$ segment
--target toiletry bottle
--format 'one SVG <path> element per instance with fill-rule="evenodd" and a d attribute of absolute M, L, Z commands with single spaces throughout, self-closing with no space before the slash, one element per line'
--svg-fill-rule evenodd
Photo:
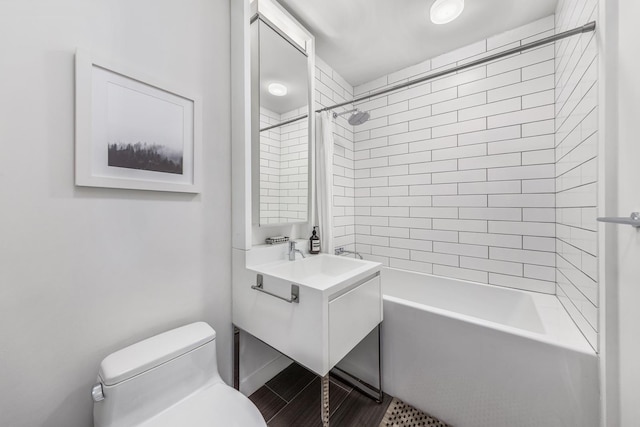
<path fill-rule="evenodd" d="M 320 239 L 316 231 L 317 226 L 313 227 L 312 235 L 309 240 L 310 240 L 309 247 L 309 253 L 313 254 L 317 254 L 320 253 Z"/>

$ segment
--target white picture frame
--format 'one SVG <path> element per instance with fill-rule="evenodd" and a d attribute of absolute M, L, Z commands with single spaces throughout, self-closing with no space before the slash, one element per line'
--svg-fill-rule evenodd
<path fill-rule="evenodd" d="M 201 103 L 199 97 L 165 83 L 161 84 L 125 66 L 95 56 L 79 48 L 75 55 L 76 104 L 75 185 L 80 186 L 194 193 L 201 193 Z"/>

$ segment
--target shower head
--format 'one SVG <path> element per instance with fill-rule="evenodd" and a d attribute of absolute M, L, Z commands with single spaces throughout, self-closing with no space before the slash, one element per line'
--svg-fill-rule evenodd
<path fill-rule="evenodd" d="M 370 117 L 370 113 L 365 111 L 359 111 L 356 107 L 355 109 L 347 111 L 340 113 L 333 113 L 333 117 L 336 118 L 339 116 L 344 115 L 349 113 L 353 113 L 348 119 L 349 125 L 356 126 L 365 123 Z"/>
<path fill-rule="evenodd" d="M 366 122 L 370 117 L 370 113 L 365 111 L 360 111 L 356 110 L 349 118 L 348 120 L 349 124 L 353 125 L 354 126 L 360 125 Z"/>

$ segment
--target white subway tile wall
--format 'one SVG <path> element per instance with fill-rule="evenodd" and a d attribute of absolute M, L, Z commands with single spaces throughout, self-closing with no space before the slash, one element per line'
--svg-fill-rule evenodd
<path fill-rule="evenodd" d="M 331 253 L 335 247 L 344 247 L 348 250 L 355 251 L 355 212 L 354 195 L 357 189 L 354 184 L 355 169 L 354 164 L 355 155 L 354 150 L 354 139 L 353 126 L 349 125 L 348 115 L 339 117 L 335 120 L 334 133 L 334 168 L 333 185 L 334 199 L 333 203 L 334 217 L 334 248 L 330 248 Z M 320 58 L 316 56 L 315 84 L 316 96 L 315 110 L 352 99 L 354 95 L 353 87 L 349 84 Z M 334 110 L 339 113 L 351 109 L 346 107 Z M 319 230 L 320 238 L 324 230 Z"/>
<path fill-rule="evenodd" d="M 309 182 L 308 174 L 309 166 L 308 119 L 302 119 L 281 127 L 280 132 L 281 151 L 280 166 L 280 216 L 287 222 L 307 221 L 308 212 Z M 280 120 L 284 121 L 308 114 L 307 108 L 303 107 L 283 114 Z"/>
<path fill-rule="evenodd" d="M 557 209 L 556 240 L 557 253 L 556 264 L 557 296 L 594 349 L 598 350 L 598 306 L 596 209 L 597 195 L 598 107 L 598 57 L 595 33 L 586 33 L 556 43 L 555 86 L 555 115 L 556 205 Z M 556 31 L 563 31 L 580 26 L 598 18 L 598 0 L 559 0 L 556 11 Z"/>
<path fill-rule="evenodd" d="M 260 224 L 266 224 L 307 221 L 308 179 L 308 120 L 300 120 L 293 123 L 261 132 L 260 137 Z M 306 109 L 302 108 L 281 114 L 276 113 L 265 108 L 260 108 L 260 127 L 264 128 L 306 114 Z"/>
<path fill-rule="evenodd" d="M 365 257 L 392 267 L 553 294 L 556 290 L 555 270 L 556 266 L 556 204 L 564 206 L 589 195 L 574 191 L 564 197 L 556 197 L 555 143 L 554 46 L 546 46 L 360 103 L 358 107 L 371 112 L 371 120 L 354 128 L 349 153 L 352 169 L 344 172 L 345 185 L 353 182 L 354 191 L 336 207 L 344 213 L 347 203 L 353 200 L 353 230 L 357 250 Z M 552 34 L 555 27 L 555 17 L 551 16 L 519 28 L 432 59 L 357 87 L 352 92 L 357 96 L 424 75 L 436 69 L 450 67 Z M 325 87 L 323 101 L 337 96 Z M 331 76 L 332 71 L 322 64 L 322 75 Z M 339 126 L 339 132 L 348 133 Z"/>
<path fill-rule="evenodd" d="M 357 107 L 371 112 L 371 119 L 361 126 L 351 127 L 344 116 L 336 120 L 334 169 L 334 224 L 335 246 L 345 246 L 387 266 L 557 295 L 593 347 L 597 350 L 598 310 L 596 211 L 597 156 L 597 44 L 592 32 L 432 81 L 362 102 Z M 428 74 L 436 69 L 449 67 L 573 28 L 597 18 L 597 0 L 560 0 L 554 15 L 353 88 L 318 57 L 316 73 L 316 109 Z"/>
<path fill-rule="evenodd" d="M 279 206 L 280 188 L 280 155 L 281 151 L 280 140 L 280 128 L 277 127 L 267 131 L 261 132 L 260 137 L 260 224 L 281 223 Z M 265 108 L 260 108 L 260 127 L 265 128 L 271 125 L 276 124 L 280 121 L 280 115 Z"/>

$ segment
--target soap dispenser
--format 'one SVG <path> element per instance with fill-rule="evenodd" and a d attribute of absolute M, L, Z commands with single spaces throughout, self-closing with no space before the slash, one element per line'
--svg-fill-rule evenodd
<path fill-rule="evenodd" d="M 317 226 L 313 227 L 312 235 L 309 240 L 309 253 L 312 254 L 319 254 L 321 249 L 320 244 L 320 239 L 316 231 Z"/>

